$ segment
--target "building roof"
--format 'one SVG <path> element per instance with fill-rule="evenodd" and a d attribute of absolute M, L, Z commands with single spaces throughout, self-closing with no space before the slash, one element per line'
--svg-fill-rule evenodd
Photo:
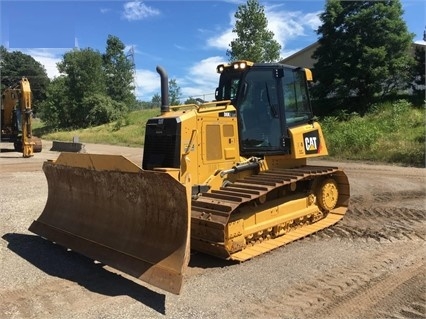
<path fill-rule="evenodd" d="M 312 56 L 314 52 L 319 46 L 319 42 L 318 41 L 314 43 L 291 55 L 280 61 L 280 63 L 306 68 L 313 69 L 316 59 L 313 59 Z M 416 47 L 426 47 L 426 40 L 417 40 L 412 45 L 412 52 L 414 53 Z"/>

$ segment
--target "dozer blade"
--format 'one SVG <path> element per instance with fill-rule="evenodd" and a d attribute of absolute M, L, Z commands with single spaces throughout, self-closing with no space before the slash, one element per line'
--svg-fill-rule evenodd
<path fill-rule="evenodd" d="M 189 262 L 190 216 L 190 190 L 165 172 L 145 171 L 124 157 L 113 155 L 62 153 L 55 162 L 45 162 L 43 168 L 48 184 L 48 197 L 46 205 L 40 217 L 30 225 L 29 230 L 52 241 L 126 273 L 152 285 L 172 293 L 179 294 L 181 289 L 183 274 Z"/>

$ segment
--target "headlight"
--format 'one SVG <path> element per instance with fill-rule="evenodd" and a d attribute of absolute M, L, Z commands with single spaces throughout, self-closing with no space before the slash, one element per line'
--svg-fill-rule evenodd
<path fill-rule="evenodd" d="M 222 73 L 224 69 L 224 65 L 222 64 L 220 65 L 218 65 L 217 68 L 217 73 Z"/>

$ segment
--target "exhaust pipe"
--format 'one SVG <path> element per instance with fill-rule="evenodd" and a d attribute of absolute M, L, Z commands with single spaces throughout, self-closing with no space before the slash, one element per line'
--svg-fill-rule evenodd
<path fill-rule="evenodd" d="M 168 80 L 168 76 L 166 72 L 161 66 L 156 66 L 156 70 L 159 74 L 161 78 L 161 114 L 166 113 L 170 111 L 169 104 L 169 95 Z"/>

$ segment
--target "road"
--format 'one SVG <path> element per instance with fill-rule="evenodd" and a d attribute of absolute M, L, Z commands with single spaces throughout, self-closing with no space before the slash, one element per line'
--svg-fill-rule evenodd
<path fill-rule="evenodd" d="M 178 295 L 169 294 L 146 284 L 139 283 L 130 277 L 38 237 L 27 230 L 32 221 L 39 216 L 45 205 L 47 196 L 47 184 L 41 168 L 43 161 L 55 159 L 59 153 L 49 151 L 49 142 L 44 141 L 44 151 L 24 160 L 10 145 L 2 143 L 0 157 L 0 236 L 0 318 L 285 318 L 425 318 L 426 291 L 425 258 L 426 169 L 350 162 L 338 163 L 320 159 L 310 162 L 319 165 L 336 165 L 344 169 L 350 180 L 352 194 L 349 209 L 343 220 L 332 227 L 241 264 L 224 261 L 198 253 L 192 253 L 182 292 Z M 142 149 L 91 144 L 85 146 L 89 153 L 122 154 L 138 164 L 141 160 Z"/>

